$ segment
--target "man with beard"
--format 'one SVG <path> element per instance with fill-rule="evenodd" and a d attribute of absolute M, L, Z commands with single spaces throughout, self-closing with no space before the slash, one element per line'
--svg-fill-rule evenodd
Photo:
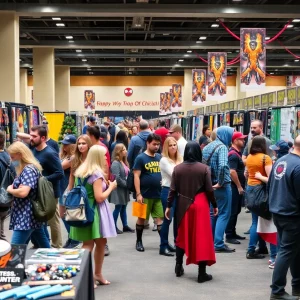
<path fill-rule="evenodd" d="M 161 155 L 157 153 L 160 147 L 161 137 L 152 133 L 148 135 L 146 142 L 147 147 L 146 151 L 138 155 L 135 160 L 133 168 L 135 189 L 137 202 L 147 204 L 146 220 L 148 220 L 151 212 L 152 217 L 157 219 L 157 228 L 159 235 L 161 229 L 164 215 L 161 200 L 161 174 L 159 164 L 161 157 Z M 145 251 L 142 241 L 145 219 L 138 218 L 136 225 L 136 233 L 137 237 L 136 246 L 136 250 L 140 252 Z"/>
<path fill-rule="evenodd" d="M 58 154 L 46 143 L 47 139 L 47 130 L 43 125 L 39 125 L 31 128 L 30 135 L 30 145 L 35 148 L 32 151 L 35 157 L 39 162 L 43 168 L 42 175 L 48 180 L 52 183 L 54 191 L 55 198 L 59 198 L 61 192 L 59 187 L 60 185 L 60 181 L 64 175 L 60 160 Z M 58 207 L 54 216 L 48 223 L 50 227 L 51 233 L 52 246 L 55 248 L 62 248 L 62 238 L 61 233 L 59 212 Z"/>
<path fill-rule="evenodd" d="M 263 125 L 262 121 L 258 120 L 253 120 L 251 123 L 250 131 L 251 131 L 252 138 L 259 135 L 264 136 L 267 146 L 267 153 L 271 158 L 273 154 L 271 149 L 269 148 L 271 145 L 272 144 L 270 140 L 266 137 L 265 136 L 263 132 Z M 245 163 L 246 159 L 249 154 L 249 152 L 251 145 L 251 140 L 250 142 L 249 140 L 244 149 L 242 158 L 245 165 Z"/>

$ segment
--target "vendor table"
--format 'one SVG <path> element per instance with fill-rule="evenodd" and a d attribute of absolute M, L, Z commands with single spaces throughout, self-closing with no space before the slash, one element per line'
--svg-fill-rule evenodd
<path fill-rule="evenodd" d="M 80 272 L 76 276 L 72 278 L 73 284 L 75 287 L 75 296 L 71 297 L 72 296 L 63 297 L 59 295 L 44 298 L 42 299 L 49 300 L 62 300 L 60 299 L 69 300 L 95 300 L 94 289 L 93 271 L 92 267 L 91 254 L 87 249 L 84 253 L 80 267 Z M 35 250 L 27 250 L 26 257 L 27 259 L 33 254 Z"/>

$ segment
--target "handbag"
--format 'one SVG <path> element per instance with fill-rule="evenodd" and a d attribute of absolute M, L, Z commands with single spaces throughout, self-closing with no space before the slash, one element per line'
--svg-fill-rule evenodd
<path fill-rule="evenodd" d="M 272 215 L 270 211 L 269 210 L 269 205 L 267 188 L 266 184 L 260 184 L 252 187 L 252 191 L 251 193 L 247 193 L 247 208 L 254 213 L 263 218 L 267 220 L 271 220 L 272 219 Z M 265 157 L 264 155 L 263 162 L 263 166 L 265 166 Z"/>
<path fill-rule="evenodd" d="M 133 170 L 130 170 L 127 177 L 126 181 L 127 185 L 127 189 L 131 192 L 135 193 L 134 177 L 134 175 Z"/>
<path fill-rule="evenodd" d="M 12 184 L 14 180 L 14 178 L 13 174 L 8 165 L 8 167 L 6 170 L 0 186 L 0 207 L 10 207 L 13 200 L 13 196 L 6 191 L 8 186 Z"/>

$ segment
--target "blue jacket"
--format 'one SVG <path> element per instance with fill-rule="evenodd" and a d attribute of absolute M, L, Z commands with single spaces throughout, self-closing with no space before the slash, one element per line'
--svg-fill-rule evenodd
<path fill-rule="evenodd" d="M 139 153 L 139 150 L 142 149 L 144 150 L 146 143 L 147 138 L 150 133 L 149 131 L 141 131 L 139 134 L 133 137 L 132 138 L 129 144 L 128 151 L 128 157 L 127 157 L 129 164 L 131 168 L 133 167 L 135 158 L 136 158 Z"/>
<path fill-rule="evenodd" d="M 231 182 L 230 169 L 228 163 L 228 148 L 231 144 L 234 129 L 227 126 L 222 126 L 217 129 L 217 136 L 216 140 L 208 144 L 203 150 L 203 157 L 207 160 L 213 151 L 216 149 L 211 158 L 209 164 L 211 171 L 211 177 L 213 185 L 219 183 L 220 186 Z"/>

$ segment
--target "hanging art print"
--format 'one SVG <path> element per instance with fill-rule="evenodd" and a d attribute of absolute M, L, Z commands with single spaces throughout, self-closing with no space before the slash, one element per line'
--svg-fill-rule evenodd
<path fill-rule="evenodd" d="M 206 101 L 206 70 L 202 69 L 193 69 L 192 72 L 193 83 L 192 90 L 192 105 L 194 106 L 199 105 L 203 102 Z"/>
<path fill-rule="evenodd" d="M 180 84 L 172 84 L 172 98 L 171 111 L 174 112 L 182 111 L 182 85 Z"/>
<path fill-rule="evenodd" d="M 95 92 L 94 94 L 93 90 L 85 90 L 84 93 L 84 108 L 88 110 L 94 110 L 95 108 Z"/>
<path fill-rule="evenodd" d="M 207 100 L 225 100 L 226 98 L 227 71 L 226 69 L 227 61 L 227 53 L 221 52 L 209 52 L 208 55 L 208 84 L 207 82 L 208 88 L 208 93 Z"/>
<path fill-rule="evenodd" d="M 266 69 L 266 46 L 265 42 L 266 30 L 263 28 L 241 28 L 240 33 L 241 40 L 240 41 L 240 74 L 241 91 L 245 92 L 250 89 L 262 89 L 265 87 Z"/>

